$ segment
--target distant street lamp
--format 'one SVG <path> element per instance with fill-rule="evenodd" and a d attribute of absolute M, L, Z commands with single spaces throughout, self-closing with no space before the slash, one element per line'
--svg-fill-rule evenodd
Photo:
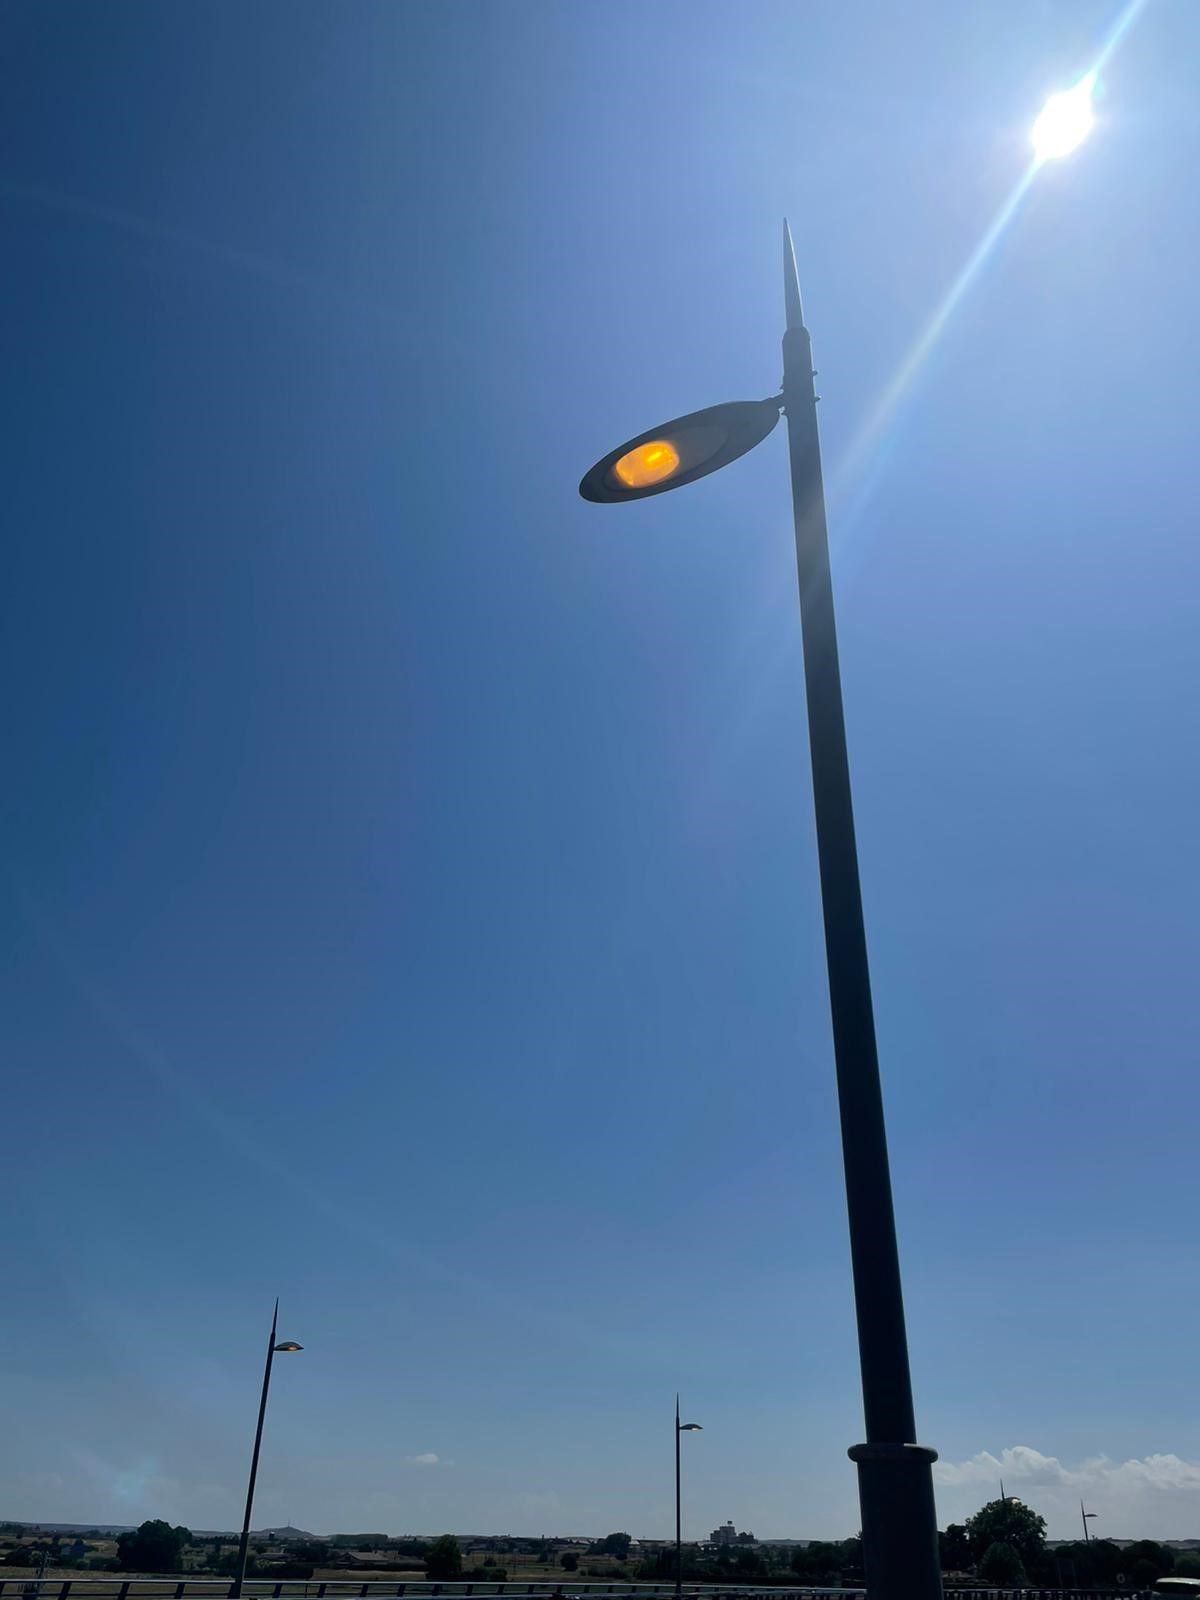
<path fill-rule="evenodd" d="M 1098 1513 L 1088 1512 L 1084 1509 L 1084 1503 L 1082 1497 L 1080 1503 L 1081 1518 L 1083 1526 L 1084 1539 L 1085 1543 L 1090 1542 L 1090 1534 L 1088 1526 L 1089 1521 L 1098 1517 Z"/>
<path fill-rule="evenodd" d="M 867 1440 L 848 1452 L 858 1467 L 867 1586 L 872 1600 L 940 1600 L 942 1590 L 931 1466 L 937 1452 L 917 1443 L 846 748 L 810 341 L 804 322 L 791 236 L 785 225 L 786 331 L 783 338 L 784 392 L 775 398 L 723 405 L 680 417 L 619 446 L 584 474 L 579 493 L 592 502 L 614 503 L 638 499 L 682 486 L 734 461 L 768 436 L 783 410 L 787 419 L 815 813 Z"/>
<path fill-rule="evenodd" d="M 304 1347 L 293 1341 L 276 1342 L 278 1307 L 279 1302 L 276 1298 L 271 1329 L 267 1347 L 266 1361 L 251 1464 L 243 1527 L 239 1546 L 237 1570 L 231 1593 L 233 1597 L 241 1597 L 245 1579 L 253 1501 L 263 1428 L 274 1354 L 299 1352 Z"/>
<path fill-rule="evenodd" d="M 675 1591 L 677 1597 L 681 1594 L 682 1584 L 681 1498 L 680 1435 L 685 1431 L 702 1431 L 702 1425 L 692 1423 L 684 1424 L 680 1423 L 679 1397 L 677 1393 L 675 1412 L 675 1501 L 676 1545 Z"/>

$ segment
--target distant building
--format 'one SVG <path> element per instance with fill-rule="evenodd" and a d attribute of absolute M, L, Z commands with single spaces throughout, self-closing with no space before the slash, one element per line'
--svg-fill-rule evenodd
<path fill-rule="evenodd" d="M 709 1541 L 710 1545 L 719 1549 L 723 1549 L 735 1546 L 748 1546 L 757 1542 L 753 1534 L 745 1531 L 739 1532 L 732 1521 L 728 1521 L 713 1531 Z"/>

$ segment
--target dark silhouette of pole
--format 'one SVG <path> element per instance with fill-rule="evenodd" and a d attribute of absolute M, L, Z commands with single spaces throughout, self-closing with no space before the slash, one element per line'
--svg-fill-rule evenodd
<path fill-rule="evenodd" d="M 1090 1542 L 1090 1535 L 1088 1527 L 1088 1521 L 1099 1514 L 1086 1512 L 1083 1499 L 1081 1498 L 1080 1505 L 1081 1517 L 1083 1526 L 1084 1540 L 1085 1544 Z"/>
<path fill-rule="evenodd" d="M 931 1466 L 937 1452 L 915 1443 L 915 1422 L 856 846 L 833 603 L 810 335 L 805 327 L 791 235 L 785 223 L 784 407 L 787 417 L 815 816 L 867 1441 L 849 1449 L 858 1469 L 867 1590 L 871 1600 L 940 1600 L 942 1589 Z"/>
<path fill-rule="evenodd" d="M 682 1582 L 681 1502 L 681 1435 L 679 1397 L 677 1393 L 675 1412 L 675 1532 L 676 1553 L 675 1574 L 675 1597 L 681 1596 Z"/>
<path fill-rule="evenodd" d="M 682 1581 L 681 1499 L 681 1458 L 680 1441 L 682 1432 L 702 1431 L 701 1425 L 694 1423 L 682 1424 L 680 1419 L 679 1396 L 677 1392 L 675 1411 L 675 1544 L 676 1548 L 675 1571 L 675 1594 L 677 1598 L 681 1595 Z"/>
<path fill-rule="evenodd" d="M 246 1571 L 252 1509 L 266 1407 L 276 1341 L 278 1306 L 278 1297 L 275 1304 L 267 1352 L 248 1486 L 243 1527 L 239 1546 L 237 1570 L 231 1596 L 241 1597 Z"/>

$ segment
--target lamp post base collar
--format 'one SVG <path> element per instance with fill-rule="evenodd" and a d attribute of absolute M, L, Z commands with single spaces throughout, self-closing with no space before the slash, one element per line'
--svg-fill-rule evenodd
<path fill-rule="evenodd" d="M 931 1464 L 939 1458 L 936 1449 L 916 1443 L 864 1443 L 849 1447 L 847 1453 L 850 1459 L 857 1463 L 874 1461 L 896 1463 Z"/>

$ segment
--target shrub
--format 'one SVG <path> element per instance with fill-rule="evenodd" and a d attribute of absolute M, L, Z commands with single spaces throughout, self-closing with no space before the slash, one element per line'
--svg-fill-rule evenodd
<path fill-rule="evenodd" d="M 988 1547 L 979 1565 L 978 1577 L 986 1583 L 1004 1586 L 1023 1587 L 1027 1581 L 1024 1566 L 1016 1550 L 1009 1544 L 997 1541 Z"/>
<path fill-rule="evenodd" d="M 426 1572 L 429 1579 L 435 1581 L 452 1580 L 458 1578 L 462 1571 L 462 1560 L 460 1548 L 456 1538 L 450 1534 L 445 1534 L 431 1544 L 426 1555 Z"/>

